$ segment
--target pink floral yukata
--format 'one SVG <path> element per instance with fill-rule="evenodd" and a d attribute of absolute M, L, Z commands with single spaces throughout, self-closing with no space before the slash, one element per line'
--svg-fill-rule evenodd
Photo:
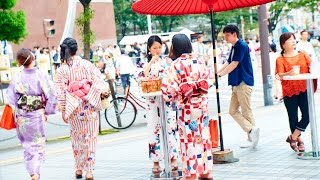
<path fill-rule="evenodd" d="M 199 175 L 210 173 L 213 169 L 209 124 L 208 109 L 208 97 L 207 99 L 209 70 L 205 66 L 203 62 L 197 59 L 193 58 L 191 54 L 184 54 L 174 61 L 166 72 L 167 72 L 162 82 L 162 90 L 165 101 L 175 102 L 177 103 L 178 113 L 178 128 L 180 140 L 181 152 L 181 156 L 183 167 L 182 171 L 184 176 Z"/>

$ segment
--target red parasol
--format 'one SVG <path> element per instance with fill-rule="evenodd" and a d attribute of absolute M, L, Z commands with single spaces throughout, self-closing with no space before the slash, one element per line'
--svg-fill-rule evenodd
<path fill-rule="evenodd" d="M 228 11 L 229 10 L 247 7 L 259 5 L 274 1 L 275 0 L 139 0 L 132 4 L 132 10 L 136 12 L 141 14 L 158 15 L 158 16 L 162 15 L 169 15 L 173 16 L 175 15 L 198 14 L 205 14 L 210 13 L 211 17 L 211 25 L 212 37 L 214 60 L 215 80 L 217 99 L 217 105 L 219 126 L 220 138 L 220 143 L 221 151 L 224 151 L 223 139 L 222 130 L 220 103 L 218 84 L 217 69 L 216 61 L 215 44 L 215 40 L 214 33 L 215 27 L 213 19 L 213 13 L 216 12 Z"/>
<path fill-rule="evenodd" d="M 197 14 L 205 14 L 210 12 L 210 8 L 214 12 L 220 12 L 235 9 L 247 7 L 264 4 L 274 0 L 140 0 L 132 4 L 132 9 L 136 12 L 142 14 L 159 15 L 157 16 L 168 15 L 174 15 Z"/>

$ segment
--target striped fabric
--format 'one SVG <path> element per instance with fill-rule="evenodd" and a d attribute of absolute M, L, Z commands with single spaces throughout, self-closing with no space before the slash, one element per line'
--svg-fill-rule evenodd
<path fill-rule="evenodd" d="M 64 64 L 59 68 L 55 78 L 55 82 L 58 92 L 58 102 L 61 111 L 65 111 L 65 118 L 70 122 L 70 132 L 72 140 L 72 145 L 75 162 L 75 169 L 79 170 L 90 171 L 94 170 L 95 160 L 95 155 L 99 123 L 98 118 L 99 120 L 98 112 L 101 108 L 101 100 L 100 96 L 102 91 L 106 89 L 107 85 L 98 69 L 93 64 L 86 60 L 79 58 L 75 58 L 71 66 Z M 87 79 L 91 81 L 92 85 L 87 95 L 83 100 L 67 91 L 69 82 L 82 80 Z"/>
<path fill-rule="evenodd" d="M 75 170 L 94 171 L 97 138 L 99 125 L 98 116 L 98 112 L 94 111 L 93 107 L 89 105 L 85 105 L 79 108 L 78 107 L 80 113 L 76 114 L 72 114 L 69 119 L 70 127 L 70 132 L 72 144 L 74 158 L 75 158 Z"/>
<path fill-rule="evenodd" d="M 73 60 L 72 66 L 65 64 L 60 67 L 57 73 L 55 78 L 55 82 L 59 92 L 58 95 L 58 102 L 60 111 L 65 111 L 65 118 L 67 118 L 75 111 L 77 107 L 86 102 L 87 102 L 98 110 L 102 109 L 101 104 L 101 100 L 100 96 L 102 91 L 106 89 L 107 85 L 102 76 L 100 72 L 93 64 L 86 60 L 83 60 L 80 58 Z M 92 80 L 92 85 L 89 92 L 84 99 L 84 101 L 78 97 L 72 95 L 67 91 L 69 82 L 74 81 L 79 81 L 84 79 Z"/>

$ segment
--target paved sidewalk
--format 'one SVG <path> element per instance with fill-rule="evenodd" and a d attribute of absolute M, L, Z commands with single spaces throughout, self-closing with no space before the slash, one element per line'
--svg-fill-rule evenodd
<path fill-rule="evenodd" d="M 222 118 L 223 122 L 223 130 L 225 149 L 231 148 L 234 152 L 234 156 L 240 159 L 238 163 L 214 165 L 214 180 L 245 180 L 249 179 L 256 180 L 274 180 L 272 179 L 287 180 L 291 179 L 300 180 L 305 180 L 309 179 L 316 180 L 320 180 L 320 160 L 299 160 L 286 142 L 284 141 L 289 133 L 288 119 L 285 108 L 283 104 L 278 104 L 272 106 L 255 108 L 253 112 L 258 125 L 261 129 L 259 146 L 255 149 L 243 149 L 239 148 L 239 143 L 244 139 L 245 135 L 237 124 L 233 121 L 229 115 L 224 114 Z M 148 158 L 148 152 L 146 126 L 132 128 L 113 134 L 99 137 L 99 142 L 97 151 L 95 177 L 96 180 L 146 180 L 150 178 L 152 164 Z M 73 160 L 71 149 L 70 141 L 64 141 L 47 145 L 46 161 L 42 173 L 42 180 L 67 180 L 74 179 Z M 23 164 L 22 157 L 23 153 L 21 149 L 6 151 L 0 151 L 0 180 L 20 180 L 29 179 Z M 307 150 L 311 150 L 310 126 L 302 137 L 305 141 Z M 319 96 L 316 97 L 317 107 L 317 112 L 319 112 L 320 105 Z"/>

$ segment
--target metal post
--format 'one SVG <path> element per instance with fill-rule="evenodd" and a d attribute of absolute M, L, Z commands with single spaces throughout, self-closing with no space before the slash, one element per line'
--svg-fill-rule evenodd
<path fill-rule="evenodd" d="M 258 8 L 259 30 L 260 36 L 260 45 L 261 53 L 262 71 L 263 85 L 264 95 L 264 104 L 265 106 L 269 105 L 273 105 L 272 92 L 272 76 L 270 76 L 270 68 L 269 49 L 270 49 L 268 41 L 268 34 L 267 19 L 266 15 L 267 15 L 266 5 L 264 4 L 265 5 L 260 5 Z"/>
<path fill-rule="evenodd" d="M 100 111 L 98 111 L 99 121 L 99 134 L 101 134 L 101 116 Z"/>
<path fill-rule="evenodd" d="M 47 37 L 47 46 L 49 51 L 48 55 L 49 54 L 50 69 L 51 80 L 52 79 L 53 81 L 53 75 L 52 64 L 51 59 L 52 59 L 51 55 L 50 46 L 49 37 Z"/>
<path fill-rule="evenodd" d="M 121 118 L 119 115 L 119 110 L 118 105 L 116 99 L 114 88 L 113 83 L 114 81 L 112 79 L 108 79 L 108 82 L 111 93 L 113 99 L 113 103 L 116 115 L 118 126 L 118 127 L 122 127 Z"/>
<path fill-rule="evenodd" d="M 240 16 L 241 22 L 241 28 L 242 38 L 244 41 L 245 37 L 244 27 L 244 23 L 245 23 L 242 15 Z"/>
<path fill-rule="evenodd" d="M 151 15 L 147 15 L 148 29 L 148 34 L 151 35 L 152 33 L 152 28 Z"/>
<path fill-rule="evenodd" d="M 213 10 L 210 10 L 211 29 L 212 31 L 212 41 L 213 47 L 212 45 L 213 50 L 214 60 L 214 65 L 215 79 L 216 91 L 217 103 L 218 121 L 219 126 L 220 142 L 220 150 L 223 151 L 224 151 L 223 134 L 222 130 L 221 113 L 220 104 L 219 87 L 218 81 L 217 68 L 217 63 L 216 52 L 215 37 L 215 33 L 214 35 L 215 30 L 214 17 Z"/>
<path fill-rule="evenodd" d="M 160 105 L 160 110 L 159 108 L 160 114 L 160 121 L 162 136 L 163 144 L 163 148 L 164 160 L 165 170 L 164 175 L 166 178 L 170 178 L 171 176 L 171 170 L 170 165 L 171 160 L 169 155 L 169 151 L 167 135 L 167 130 L 166 113 L 164 107 L 164 101 L 162 95 L 161 95 L 157 97 L 159 97 Z"/>
<path fill-rule="evenodd" d="M 311 133 L 312 145 L 312 157 L 320 158 L 318 139 L 317 130 L 316 115 L 314 99 L 313 84 L 313 80 L 311 79 L 307 79 L 307 91 L 308 101 L 309 117 Z"/>

